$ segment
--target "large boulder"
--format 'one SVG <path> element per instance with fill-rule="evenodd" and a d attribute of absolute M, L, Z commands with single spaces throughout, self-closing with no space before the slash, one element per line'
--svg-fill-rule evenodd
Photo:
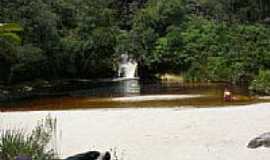
<path fill-rule="evenodd" d="M 91 151 L 84 153 L 75 155 L 67 158 L 64 160 L 111 160 L 111 156 L 109 152 L 102 153 L 97 151 Z"/>
<path fill-rule="evenodd" d="M 266 132 L 268 133 L 265 133 L 257 137 L 256 137 L 249 142 L 247 146 L 249 148 L 254 149 L 262 146 L 264 147 L 268 147 L 269 149 L 270 145 L 270 132 Z"/>

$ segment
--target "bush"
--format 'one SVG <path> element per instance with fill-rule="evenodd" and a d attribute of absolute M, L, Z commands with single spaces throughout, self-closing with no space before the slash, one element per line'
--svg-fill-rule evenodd
<path fill-rule="evenodd" d="M 193 63 L 191 68 L 185 73 L 184 78 L 185 81 L 196 82 L 201 82 L 208 81 L 207 73 L 205 68 L 201 65 L 203 64 L 196 63 Z"/>
<path fill-rule="evenodd" d="M 230 81 L 231 69 L 232 68 L 228 67 L 227 60 L 223 57 L 209 57 L 208 60 L 207 69 L 207 73 L 211 81 Z"/>
<path fill-rule="evenodd" d="M 26 134 L 25 132 L 18 130 L 9 130 L 3 131 L 1 132 L 0 141 L 0 159 L 3 160 L 13 160 L 17 156 L 24 156 L 32 158 L 32 160 L 51 160 L 56 159 L 56 155 L 54 150 L 53 149 L 47 150 L 48 149 L 48 145 L 51 140 L 53 133 L 55 130 L 56 121 L 51 119 L 52 118 L 48 117 L 41 123 L 39 123 L 35 129 L 34 128 L 31 134 Z"/>
<path fill-rule="evenodd" d="M 270 70 L 260 70 L 258 75 L 252 82 L 249 88 L 251 90 L 255 92 L 256 93 L 266 95 L 270 95 Z"/>

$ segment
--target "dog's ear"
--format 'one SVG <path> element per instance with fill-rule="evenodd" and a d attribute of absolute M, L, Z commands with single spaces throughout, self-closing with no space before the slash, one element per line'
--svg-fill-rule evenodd
<path fill-rule="evenodd" d="M 111 156 L 109 152 L 105 152 L 103 159 L 104 160 L 111 160 Z"/>
<path fill-rule="evenodd" d="M 258 137 L 253 139 L 248 143 L 247 147 L 253 149 L 263 146 L 263 140 L 260 138 Z"/>

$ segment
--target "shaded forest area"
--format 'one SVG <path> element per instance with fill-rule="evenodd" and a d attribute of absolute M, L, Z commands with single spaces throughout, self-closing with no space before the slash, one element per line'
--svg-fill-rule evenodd
<path fill-rule="evenodd" d="M 124 53 L 131 55 L 139 61 L 139 73 L 141 77 L 163 73 L 177 73 L 183 75 L 186 81 L 223 81 L 237 84 L 244 83 L 250 85 L 250 89 L 263 93 L 270 94 L 270 0 L 265 0 L 0 0 L 0 81 L 11 84 L 39 79 L 50 80 L 72 78 L 85 78 L 89 79 L 111 77 L 116 75 L 118 57 Z"/>

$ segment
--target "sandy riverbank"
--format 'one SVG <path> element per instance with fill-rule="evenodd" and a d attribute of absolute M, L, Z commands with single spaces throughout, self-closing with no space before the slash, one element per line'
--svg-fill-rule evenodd
<path fill-rule="evenodd" d="M 44 117 L 48 114 L 57 118 L 58 124 L 58 140 L 57 142 L 60 155 L 64 157 L 80 152 L 86 151 L 92 148 L 106 150 L 115 147 L 119 157 L 125 160 L 165 160 L 169 159 L 182 160 L 261 160 L 270 159 L 270 149 L 263 148 L 254 150 L 246 148 L 248 141 L 259 134 L 270 131 L 269 119 L 270 117 L 270 103 L 263 104 L 259 104 L 235 107 L 217 108 L 155 108 L 105 109 L 74 111 L 58 111 L 52 112 L 48 111 L 36 112 L 24 112 L 0 113 L 0 125 L 2 129 L 23 127 L 27 130 L 31 129 L 36 123 L 36 121 Z"/>
<path fill-rule="evenodd" d="M 142 95 L 138 96 L 122 97 L 115 97 L 110 99 L 110 101 L 117 102 L 137 102 L 154 101 L 159 101 L 157 100 L 164 101 L 177 100 L 186 99 L 202 97 L 207 97 L 203 95 Z"/>

